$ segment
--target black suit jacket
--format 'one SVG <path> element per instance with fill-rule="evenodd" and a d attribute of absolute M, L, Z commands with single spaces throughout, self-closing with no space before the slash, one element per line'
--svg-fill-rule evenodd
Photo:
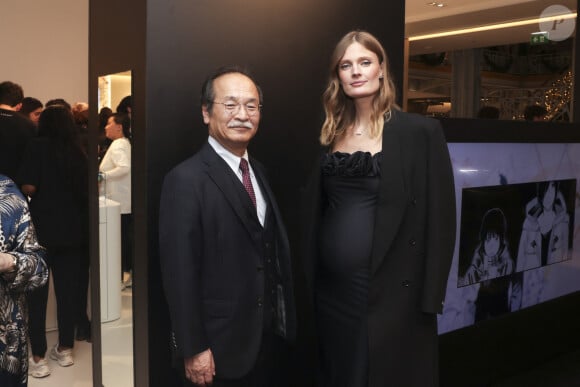
<path fill-rule="evenodd" d="M 21 184 L 17 179 L 17 174 L 28 142 L 32 139 L 36 132 L 35 128 L 31 121 L 26 118 L 19 113 L 15 111 L 0 109 L 0 173 L 9 177 L 18 184 Z"/>
<path fill-rule="evenodd" d="M 439 122 L 417 115 L 394 111 L 391 120 L 385 123 L 383 131 L 381 173 L 371 257 L 371 273 L 368 304 L 369 387 L 395 386 L 422 387 L 436 386 L 438 381 L 436 313 L 441 313 L 455 242 L 456 218 L 453 176 L 447 148 Z M 316 280 L 316 247 L 318 224 L 322 209 L 322 200 L 320 167 L 318 165 L 307 189 L 306 213 L 309 218 L 306 239 L 306 271 L 311 283 Z"/>
<path fill-rule="evenodd" d="M 254 207 L 242 184 L 226 162 L 206 143 L 197 154 L 175 167 L 165 178 L 161 197 L 159 230 L 162 275 L 179 357 L 190 357 L 211 347 L 215 361 L 217 377 L 238 378 L 247 373 L 254 365 L 260 346 L 263 329 L 263 307 L 260 301 L 264 294 L 262 230 Z M 293 340 L 295 333 L 295 312 L 288 240 L 275 199 L 266 180 L 262 166 L 254 160 L 249 159 L 268 204 L 268 211 L 272 211 L 276 222 L 278 254 L 286 299 L 287 339 Z"/>

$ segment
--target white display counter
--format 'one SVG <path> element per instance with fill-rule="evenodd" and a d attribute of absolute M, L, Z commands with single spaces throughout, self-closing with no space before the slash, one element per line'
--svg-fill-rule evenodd
<path fill-rule="evenodd" d="M 100 260 L 100 294 L 101 322 L 107 322 L 119 319 L 121 314 L 121 247 L 120 204 L 104 197 L 99 197 L 99 238 Z"/>

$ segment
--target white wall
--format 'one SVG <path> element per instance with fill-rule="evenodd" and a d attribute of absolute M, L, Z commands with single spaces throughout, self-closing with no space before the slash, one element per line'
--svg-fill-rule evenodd
<path fill-rule="evenodd" d="M 36 97 L 44 103 L 52 98 L 63 98 L 70 103 L 88 100 L 88 0 L 25 0 L 7 1 L 1 0 L 0 15 L 0 82 L 8 80 L 19 84 L 23 87 L 25 96 Z"/>
<path fill-rule="evenodd" d="M 24 95 L 37 98 L 44 103 L 52 98 L 63 98 L 70 103 L 88 100 L 88 0 L 24 0 L 9 1 L 1 0 L 0 15 L 0 82 L 8 80 L 20 84 L 24 90 Z M 56 308 L 54 300 L 54 291 L 51 283 L 47 314 L 47 330 L 56 329 Z"/>
<path fill-rule="evenodd" d="M 124 97 L 131 95 L 132 91 L 132 76 L 131 71 L 122 72 L 99 77 L 98 91 L 99 95 L 98 106 L 98 112 L 104 107 L 108 107 L 115 111 L 118 105 Z"/>

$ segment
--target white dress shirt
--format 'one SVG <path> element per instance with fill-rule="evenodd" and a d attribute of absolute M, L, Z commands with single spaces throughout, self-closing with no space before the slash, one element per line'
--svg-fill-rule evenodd
<path fill-rule="evenodd" d="M 240 167 L 241 158 L 225 148 L 216 140 L 212 136 L 208 136 L 208 141 L 210 145 L 222 159 L 226 162 L 242 183 L 243 183 L 242 173 Z M 256 205 L 258 218 L 261 225 L 264 226 L 266 210 L 267 205 L 262 192 L 251 165 L 249 161 L 247 149 L 242 157 L 248 161 L 250 176 L 256 199 Z"/>

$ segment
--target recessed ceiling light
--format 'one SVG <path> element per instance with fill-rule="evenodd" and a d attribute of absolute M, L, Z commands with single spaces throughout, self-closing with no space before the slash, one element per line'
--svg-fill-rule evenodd
<path fill-rule="evenodd" d="M 413 36 L 409 37 L 408 40 L 412 41 L 436 38 L 480 32 L 485 31 L 502 29 L 534 24 L 541 22 L 551 22 L 563 20 L 575 19 L 578 13 L 574 12 L 569 14 L 544 17 L 521 20 L 512 22 L 508 22 L 495 24 L 479 26 L 449 31 Z"/>
<path fill-rule="evenodd" d="M 436 7 L 440 7 L 439 8 L 446 6 L 447 5 L 441 2 L 430 2 L 425 5 Z"/>

